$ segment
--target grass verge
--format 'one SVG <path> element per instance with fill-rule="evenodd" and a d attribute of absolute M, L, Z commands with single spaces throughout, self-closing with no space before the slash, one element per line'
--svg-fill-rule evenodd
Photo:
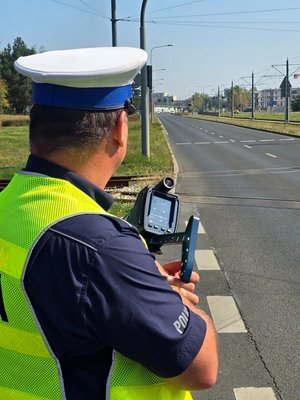
<path fill-rule="evenodd" d="M 183 115 L 187 117 L 200 119 L 229 124 L 250 128 L 269 131 L 279 133 L 291 135 L 298 136 L 300 137 L 300 124 L 290 122 L 286 124 L 284 122 L 278 121 L 252 120 L 248 118 L 240 118 L 236 115 L 234 118 L 226 117 L 221 117 L 206 115 L 198 115 Z"/>
<path fill-rule="evenodd" d="M 115 175 L 168 175 L 173 173 L 173 166 L 172 159 L 169 148 L 166 144 L 166 139 L 160 125 L 157 121 L 152 124 L 150 128 L 150 157 L 148 158 L 141 154 L 141 128 L 139 118 L 136 116 L 129 119 L 129 125 L 128 148 L 126 157 L 123 163 Z M 28 126 L 2 126 L 0 129 L 0 179 L 10 179 L 16 171 L 24 167 L 29 154 Z M 131 198 L 124 200 L 121 195 L 114 204 L 111 210 L 113 214 L 121 216 L 126 214 L 132 205 L 134 200 L 134 194 Z M 145 180 L 143 186 L 147 184 Z"/>

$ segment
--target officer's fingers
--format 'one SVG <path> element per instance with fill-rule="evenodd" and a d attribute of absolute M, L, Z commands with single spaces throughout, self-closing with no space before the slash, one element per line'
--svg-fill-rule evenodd
<path fill-rule="evenodd" d="M 188 291 L 193 293 L 195 290 L 195 284 L 191 282 L 189 283 L 183 283 L 179 285 L 180 287 L 181 288 L 182 288 Z"/>
<path fill-rule="evenodd" d="M 192 303 L 194 305 L 198 305 L 199 301 L 199 297 L 195 294 L 189 291 L 184 289 L 185 288 L 180 288 L 179 291 L 180 295 L 181 294 L 183 302 L 184 302 L 185 299 Z"/>
<path fill-rule="evenodd" d="M 187 283 L 180 281 L 180 279 L 170 276 L 167 279 L 168 283 L 172 286 L 177 286 L 178 288 L 182 288 L 192 293 L 195 291 L 195 284 L 191 282 Z"/>
<path fill-rule="evenodd" d="M 199 283 L 200 279 L 200 275 L 196 272 L 193 271 L 190 278 L 190 282 L 194 283 L 195 284 Z"/>

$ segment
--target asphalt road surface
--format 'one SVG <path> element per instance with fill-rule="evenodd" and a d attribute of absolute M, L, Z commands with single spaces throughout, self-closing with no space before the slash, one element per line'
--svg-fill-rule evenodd
<path fill-rule="evenodd" d="M 194 393 L 194 399 L 215 400 L 300 400 L 300 138 L 177 116 L 170 114 L 158 114 L 166 130 L 169 143 L 179 167 L 176 191 L 182 202 L 179 230 L 183 230 L 190 214 L 199 215 L 202 224 L 198 237 L 195 268 L 200 270 L 201 282 L 198 289 L 201 307 L 211 315 L 217 327 L 220 351 L 220 366 L 218 384 L 208 391 Z M 178 246 L 164 246 L 164 258 L 180 257 Z"/>

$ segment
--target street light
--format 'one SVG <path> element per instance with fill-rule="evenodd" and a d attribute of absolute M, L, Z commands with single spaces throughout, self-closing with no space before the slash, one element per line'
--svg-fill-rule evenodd
<path fill-rule="evenodd" d="M 153 101 L 153 97 L 152 78 L 152 54 L 154 49 L 169 47 L 173 47 L 175 45 L 173 44 L 164 44 L 166 45 L 155 46 L 151 48 L 150 53 L 150 64 L 149 68 L 150 74 L 149 73 L 150 78 L 150 82 L 148 82 L 149 86 L 150 98 L 151 106 L 150 104 L 151 114 L 151 122 L 153 119 L 154 108 Z"/>
<path fill-rule="evenodd" d="M 150 64 L 152 67 L 152 53 L 154 49 L 168 47 L 172 47 L 175 45 L 173 44 L 167 44 L 163 45 L 157 46 L 151 48 L 150 53 Z"/>

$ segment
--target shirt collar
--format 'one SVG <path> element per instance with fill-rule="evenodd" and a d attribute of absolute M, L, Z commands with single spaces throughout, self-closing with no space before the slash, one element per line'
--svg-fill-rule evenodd
<path fill-rule="evenodd" d="M 114 200 L 112 196 L 92 183 L 88 181 L 74 172 L 67 169 L 59 165 L 54 163 L 35 155 L 30 154 L 26 166 L 23 170 L 42 174 L 51 177 L 65 180 L 69 182 L 85 193 L 89 196 L 95 201 L 106 211 L 110 208 Z"/>

